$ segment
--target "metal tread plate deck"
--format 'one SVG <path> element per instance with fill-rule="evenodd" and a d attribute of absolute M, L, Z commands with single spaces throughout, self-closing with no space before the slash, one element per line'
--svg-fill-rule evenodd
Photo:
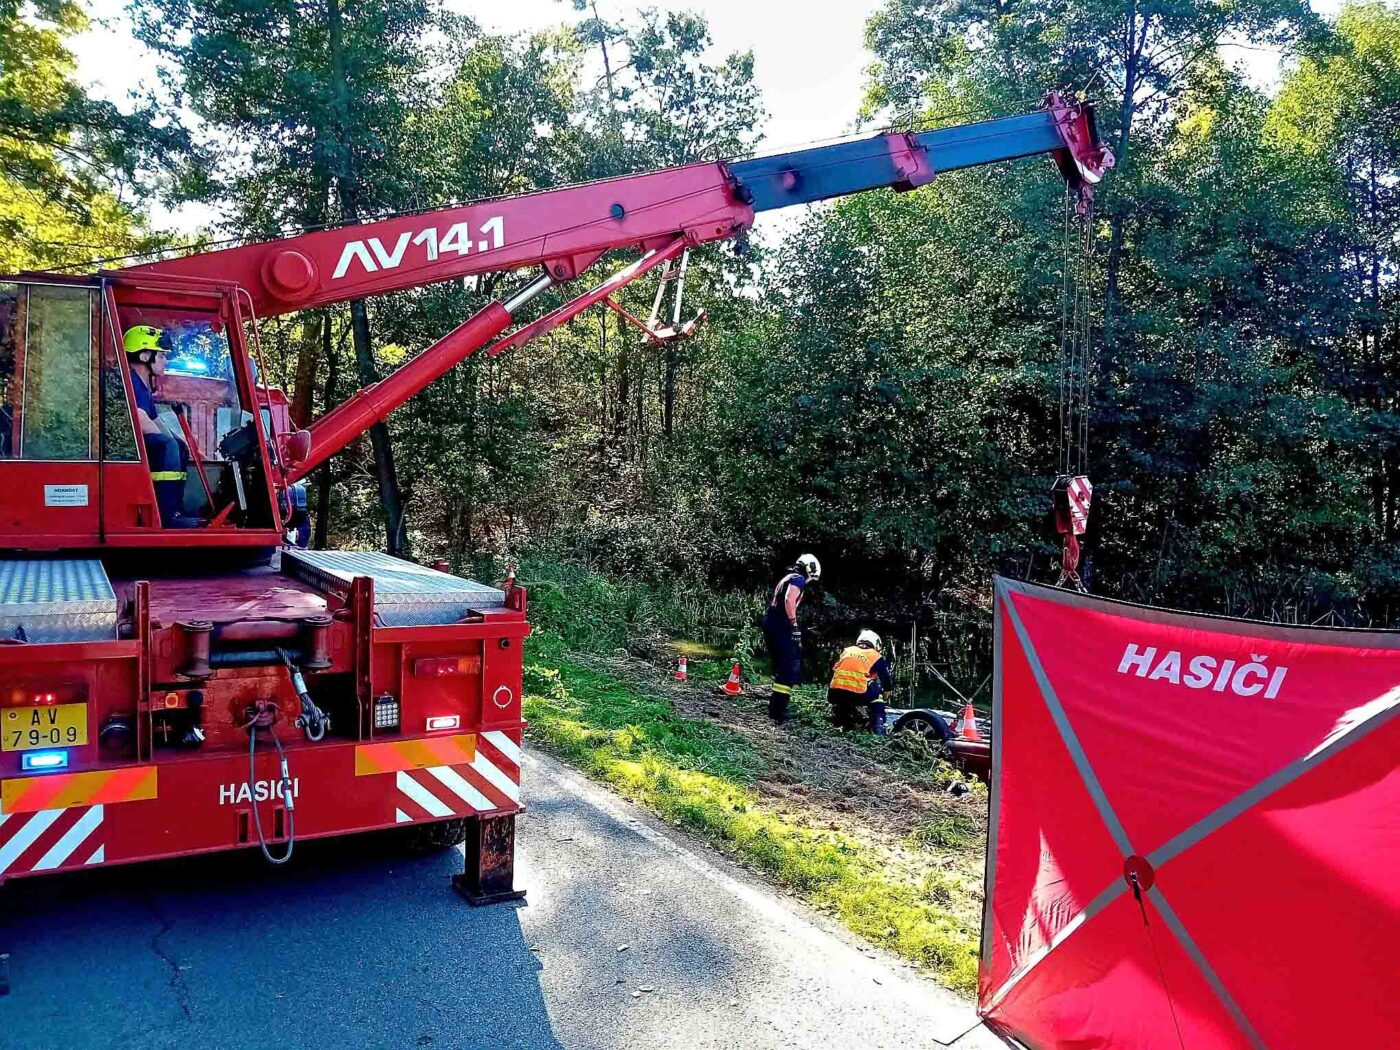
<path fill-rule="evenodd" d="M 35 643 L 75 642 L 112 640 L 117 637 L 117 599 L 101 562 L 96 559 L 0 559 L 0 638 L 16 638 L 19 627 L 28 641 Z"/>
<path fill-rule="evenodd" d="M 499 589 L 376 552 L 324 551 L 284 548 L 281 555 L 281 570 L 315 587 L 345 590 L 358 575 L 373 579 L 376 614 L 386 626 L 419 626 L 456 623 L 471 611 L 501 608 L 505 606 L 505 593 Z"/>

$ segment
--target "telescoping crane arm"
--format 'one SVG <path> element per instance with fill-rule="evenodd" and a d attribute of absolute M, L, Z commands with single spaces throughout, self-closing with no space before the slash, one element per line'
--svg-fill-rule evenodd
<path fill-rule="evenodd" d="M 541 266 L 544 273 L 510 298 L 494 302 L 380 383 L 364 389 L 311 425 L 310 452 L 286 469 L 286 481 L 298 480 L 463 359 L 505 333 L 524 304 L 549 287 L 575 278 L 610 250 L 639 246 L 645 254 L 639 262 L 491 347 L 492 354 L 520 344 L 568 320 L 691 246 L 740 236 L 752 225 L 755 213 L 879 188 L 914 189 L 943 172 L 1049 153 L 1072 189 L 1086 197 L 1114 159 L 1098 139 L 1092 106 L 1065 101 L 1053 92 L 1036 112 L 916 133 L 892 133 L 744 161 L 703 163 L 442 209 L 136 266 L 121 272 L 236 285 L 256 315 L 272 316 L 474 275 Z"/>

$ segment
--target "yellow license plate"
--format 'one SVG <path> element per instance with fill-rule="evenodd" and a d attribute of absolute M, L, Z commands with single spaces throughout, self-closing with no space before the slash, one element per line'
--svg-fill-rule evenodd
<path fill-rule="evenodd" d="M 75 703 L 21 708 L 6 708 L 0 722 L 0 751 L 20 751 L 54 747 L 69 747 L 87 744 L 87 703 Z"/>

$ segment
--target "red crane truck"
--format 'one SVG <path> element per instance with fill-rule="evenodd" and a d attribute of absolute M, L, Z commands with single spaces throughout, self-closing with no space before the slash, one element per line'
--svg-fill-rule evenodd
<path fill-rule="evenodd" d="M 1049 153 L 1072 189 L 1088 194 L 1113 159 L 1098 139 L 1091 107 L 1050 95 L 1043 110 L 919 133 L 891 133 L 759 159 L 690 165 L 194 254 L 79 277 L 36 271 L 0 280 L 0 879 L 258 846 L 275 862 L 290 854 L 294 841 L 417 824 L 444 844 L 466 841 L 466 865 L 455 886 L 475 904 L 519 897 L 513 883 L 514 818 L 521 810 L 521 645 L 528 632 L 524 587 L 494 588 L 379 553 L 303 549 L 287 539 L 306 503 L 300 480 L 366 429 L 478 349 L 496 354 L 552 329 L 693 246 L 744 236 L 758 212 L 881 187 L 911 190 L 943 171 Z M 505 300 L 493 302 L 383 381 L 363 389 L 302 431 L 289 425 L 287 398 L 260 381 L 259 319 L 468 276 L 530 268 L 539 272 Z M 172 529 L 161 518 L 122 333 L 141 324 L 175 334 L 166 372 L 153 391 L 157 412 L 184 435 L 192 461 L 181 508 L 198 526 Z M 577 278 L 607 253 L 639 248 L 641 258 L 588 291 L 507 334 L 536 295 Z"/>

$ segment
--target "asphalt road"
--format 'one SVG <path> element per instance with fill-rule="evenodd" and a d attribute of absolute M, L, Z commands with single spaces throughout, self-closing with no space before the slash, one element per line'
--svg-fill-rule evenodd
<path fill-rule="evenodd" d="M 734 869 L 711 851 L 688 844 L 635 809 L 544 760 L 530 759 L 525 770 L 528 814 L 519 820 L 517 884 L 529 889 L 527 905 L 471 909 L 448 887 L 461 853 L 410 858 L 380 837 L 302 846 L 289 869 L 271 869 L 251 854 L 11 882 L 0 893 L 0 945 L 12 952 L 12 993 L 0 1001 L 0 1048 L 97 1047 L 185 1048 L 416 1047 L 618 1050 L 622 1048 L 937 1048 L 975 1050 L 1002 1045 L 981 1029 L 968 1006 Z"/>

